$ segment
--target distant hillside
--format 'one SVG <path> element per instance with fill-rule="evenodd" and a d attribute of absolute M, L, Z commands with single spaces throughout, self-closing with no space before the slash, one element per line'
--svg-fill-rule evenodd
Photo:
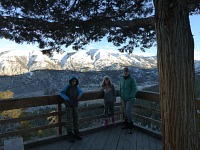
<path fill-rule="evenodd" d="M 198 74 L 196 74 L 195 81 L 195 96 L 200 98 L 200 75 Z M 158 84 L 156 85 L 154 85 L 150 87 L 147 87 L 143 88 L 143 90 L 155 92 L 159 92 L 159 88 Z"/>
<path fill-rule="evenodd" d="M 85 91 L 94 90 L 98 90 L 100 89 L 100 85 L 105 75 L 109 75 L 111 77 L 112 81 L 115 85 L 116 89 L 119 89 L 119 81 L 123 74 L 123 70 L 113 70 L 101 71 L 79 72 L 74 71 L 54 70 L 37 70 L 39 71 L 34 71 L 32 72 L 14 76 L 0 76 L 0 91 L 10 90 L 14 93 L 14 97 L 21 97 L 45 95 L 50 95 L 58 93 L 68 82 L 69 79 L 72 74 L 76 74 L 78 76 L 80 85 L 84 90 Z M 141 89 L 144 87 L 151 86 L 157 84 L 158 84 L 158 78 L 157 69 L 143 69 L 135 67 L 130 67 L 130 71 L 131 75 L 135 78 L 138 84 L 138 88 Z"/>

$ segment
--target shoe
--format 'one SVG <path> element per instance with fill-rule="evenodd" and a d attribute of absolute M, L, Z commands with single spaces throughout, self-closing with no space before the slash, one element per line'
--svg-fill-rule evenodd
<path fill-rule="evenodd" d="M 82 140 L 82 136 L 78 133 L 79 134 L 75 134 L 74 137 L 74 138 L 78 140 Z"/>
<path fill-rule="evenodd" d="M 129 134 L 132 134 L 133 133 L 133 129 L 129 129 Z"/>
<path fill-rule="evenodd" d="M 128 124 L 129 134 L 132 134 L 134 130 L 133 127 L 133 122 L 129 122 Z"/>
<path fill-rule="evenodd" d="M 127 118 L 126 120 L 125 118 L 124 125 L 122 128 L 123 129 L 129 129 L 128 122 Z"/>
<path fill-rule="evenodd" d="M 120 129 L 129 129 L 129 127 L 125 125 L 126 126 L 124 126 Z"/>
<path fill-rule="evenodd" d="M 115 119 L 113 115 L 111 118 L 111 120 L 113 125 L 115 125 Z"/>
<path fill-rule="evenodd" d="M 71 143 L 75 142 L 74 135 L 74 134 L 70 132 L 69 134 L 68 132 L 68 141 Z"/>
<path fill-rule="evenodd" d="M 104 121 L 104 127 L 107 127 L 108 125 L 108 121 L 107 117 Z"/>

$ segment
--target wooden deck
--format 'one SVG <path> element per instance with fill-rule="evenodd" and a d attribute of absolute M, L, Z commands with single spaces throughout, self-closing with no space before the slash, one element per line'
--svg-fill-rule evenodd
<path fill-rule="evenodd" d="M 127 134 L 129 133 L 125 130 L 121 130 L 121 125 L 118 125 L 110 127 L 101 130 L 83 135 L 83 139 L 79 141 L 75 141 L 74 143 L 69 143 L 66 139 L 66 138 L 56 141 L 47 142 L 39 145 L 35 145 L 30 147 L 25 148 L 25 150 L 162 150 L 162 141 L 157 138 L 155 138 L 147 134 L 146 134 L 140 130 L 135 130 L 133 134 Z"/>

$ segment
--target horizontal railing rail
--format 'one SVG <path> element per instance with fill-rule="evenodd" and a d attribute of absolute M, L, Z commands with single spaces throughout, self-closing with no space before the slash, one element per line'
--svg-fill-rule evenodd
<path fill-rule="evenodd" d="M 47 124 L 43 125 L 37 125 L 33 127 L 28 127 L 20 129 L 21 128 L 12 129 L 8 131 L 0 133 L 1 141 L 9 137 L 16 136 L 21 136 L 29 134 L 38 131 L 42 131 L 48 129 L 56 128 L 56 135 L 64 135 L 63 126 L 67 125 L 63 118 L 65 112 L 62 108 L 63 101 L 59 95 L 52 95 L 48 96 L 42 96 L 38 97 L 22 98 L 6 99 L 0 100 L 0 112 L 11 110 L 20 109 L 28 109 L 42 106 L 45 108 L 46 106 L 54 108 L 54 111 L 40 114 L 41 113 L 28 116 L 24 116 L 16 118 L 8 118 L 1 116 L 2 119 L 0 121 L 1 127 L 4 125 L 14 124 L 16 123 L 30 121 L 38 119 L 54 118 L 52 123 Z M 152 126 L 153 129 L 156 126 L 161 126 L 160 112 L 159 103 L 159 95 L 158 93 L 143 91 L 138 91 L 136 97 L 136 103 L 133 109 L 137 109 L 133 113 L 135 121 L 135 125 L 142 126 L 142 124 Z M 83 102 L 90 102 L 93 100 L 98 100 L 103 98 L 103 93 L 99 91 L 92 91 L 90 92 L 85 92 L 82 97 L 80 101 Z M 91 111 L 103 110 L 103 104 L 92 104 L 88 107 L 81 107 L 78 111 L 84 113 L 88 111 Z M 103 112 L 99 114 L 93 115 L 90 113 L 84 117 L 80 117 L 80 124 L 91 120 L 100 119 L 104 117 Z M 120 109 L 114 114 L 119 116 L 118 122 L 122 121 L 123 114 L 120 100 L 114 105 Z M 197 110 L 200 110 L 200 99 L 196 99 Z M 145 105 L 140 104 L 144 100 Z M 119 96 L 119 91 L 117 91 L 117 96 Z M 140 120 L 144 120 L 141 124 Z M 146 106 L 147 105 L 153 106 L 152 107 Z"/>

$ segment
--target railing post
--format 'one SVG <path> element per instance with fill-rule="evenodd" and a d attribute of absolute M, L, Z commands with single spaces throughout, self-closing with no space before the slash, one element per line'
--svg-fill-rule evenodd
<path fill-rule="evenodd" d="M 124 117 L 123 106 L 121 96 L 120 98 L 120 112 L 123 112 L 121 113 L 120 114 L 120 121 L 123 121 Z"/>
<path fill-rule="evenodd" d="M 59 125 L 58 126 L 57 133 L 58 135 L 62 135 L 62 124 L 61 120 L 62 114 L 62 107 L 61 102 L 58 102 L 57 109 L 58 113 L 57 122 Z"/>

